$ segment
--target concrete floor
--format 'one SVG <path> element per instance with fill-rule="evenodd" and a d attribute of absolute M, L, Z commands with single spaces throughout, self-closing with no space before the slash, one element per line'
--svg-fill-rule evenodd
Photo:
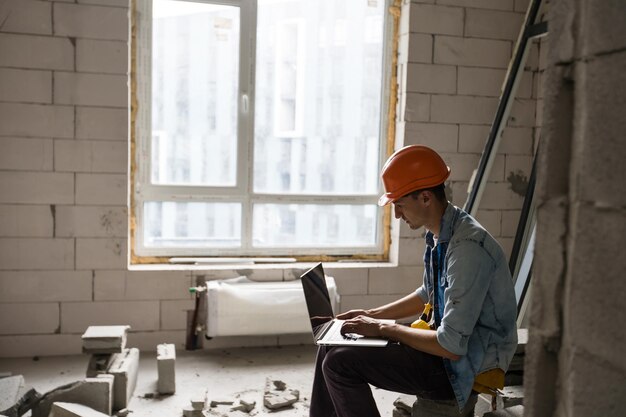
<path fill-rule="evenodd" d="M 130 403 L 131 417 L 157 416 L 162 417 L 181 416 L 183 407 L 188 406 L 190 398 L 207 391 L 209 400 L 220 399 L 230 399 L 236 401 L 240 398 L 256 400 L 257 405 L 252 415 L 279 417 L 308 417 L 308 405 L 313 373 L 315 350 L 314 346 L 290 346 L 266 348 L 243 348 L 223 350 L 209 350 L 190 352 L 178 350 L 177 354 L 176 367 L 177 390 L 175 395 L 155 398 L 144 398 L 144 394 L 156 392 L 157 373 L 155 352 L 142 352 L 137 385 L 134 396 Z M 22 374 L 27 384 L 44 393 L 61 385 L 84 378 L 88 360 L 88 355 L 68 356 L 14 359 L 0 359 L 0 372 L 7 371 L 15 375 Z M 299 389 L 301 401 L 292 409 L 270 413 L 262 407 L 262 397 L 266 378 L 284 381 L 289 389 Z M 393 401 L 399 394 L 377 389 L 372 389 L 382 417 L 392 417 Z"/>

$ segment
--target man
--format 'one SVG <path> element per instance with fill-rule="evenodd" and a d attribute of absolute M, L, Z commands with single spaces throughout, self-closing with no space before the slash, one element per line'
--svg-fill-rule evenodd
<path fill-rule="evenodd" d="M 386 348 L 352 347 L 319 347 L 310 410 L 310 417 L 380 417 L 368 383 L 386 390 L 418 395 L 434 400 L 456 400 L 461 411 L 466 405 L 478 376 L 489 376 L 486 380 L 502 381 L 517 346 L 515 294 L 505 255 L 495 239 L 471 216 L 448 202 L 445 196 L 444 183 L 451 171 L 436 152 L 424 146 L 414 145 L 401 148 L 389 158 L 382 170 L 381 176 L 386 192 L 380 197 L 379 205 L 393 204 L 395 217 L 403 220 L 413 229 L 424 227 L 427 231 L 424 258 L 425 271 L 422 285 L 416 291 L 397 301 L 373 309 L 348 311 L 336 317 L 345 321 L 341 332 L 388 338 L 390 342 Z M 411 326 L 383 323 L 377 319 L 400 319 L 420 314 L 426 305 L 434 306 L 431 327 L 420 325 Z"/>

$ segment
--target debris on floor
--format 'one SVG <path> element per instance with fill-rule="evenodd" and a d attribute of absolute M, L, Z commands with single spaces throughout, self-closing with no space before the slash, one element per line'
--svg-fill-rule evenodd
<path fill-rule="evenodd" d="M 58 402 L 54 402 L 51 407 L 50 415 L 46 417 L 108 417 L 108 414 L 105 414 L 87 406 L 75 403 Z"/>
<path fill-rule="evenodd" d="M 300 394 L 298 390 L 288 390 L 285 383 L 281 381 L 272 381 L 268 378 L 266 381 L 266 385 L 263 400 L 264 406 L 271 410 L 275 410 L 290 407 L 299 400 L 299 396 Z"/>
<path fill-rule="evenodd" d="M 15 417 L 20 416 L 31 410 L 34 404 L 41 398 L 41 394 L 31 387 L 26 386 L 22 375 L 11 376 L 4 373 L 4 377 L 0 378 L 0 415 L 8 417 Z"/>
<path fill-rule="evenodd" d="M 416 397 L 413 395 L 402 395 L 393 402 L 394 408 L 392 412 L 393 417 L 411 417 L 412 411 L 412 407 Z"/>
<path fill-rule="evenodd" d="M 161 394 L 175 394 L 175 364 L 176 356 L 174 344 L 159 344 L 157 347 L 157 362 L 158 378 L 157 391 Z"/>
<path fill-rule="evenodd" d="M 84 353 L 100 354 L 113 353 L 121 353 L 126 346 L 127 333 L 130 328 L 127 324 L 122 326 L 89 326 L 85 332 L 81 337 L 83 344 L 82 349 Z"/>
<path fill-rule="evenodd" d="M 59 387 L 43 395 L 40 401 L 33 407 L 32 417 L 48 417 L 53 403 L 58 402 L 76 403 L 82 405 L 90 407 L 99 412 L 106 414 L 110 416 L 112 412 L 113 386 L 114 377 L 111 375 L 102 374 L 95 378 L 89 378 Z"/>

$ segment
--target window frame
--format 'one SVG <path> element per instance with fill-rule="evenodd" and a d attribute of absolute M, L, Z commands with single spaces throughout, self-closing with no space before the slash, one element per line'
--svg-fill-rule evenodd
<path fill-rule="evenodd" d="M 379 209 L 376 222 L 376 241 L 374 245 L 347 247 L 268 248 L 252 246 L 252 225 L 254 205 L 260 203 L 287 204 L 377 204 L 379 193 L 368 195 L 330 194 L 287 194 L 253 193 L 253 165 L 256 65 L 255 67 L 257 13 L 255 0 L 191 0 L 201 3 L 239 7 L 240 13 L 239 77 L 237 115 L 237 164 L 235 185 L 226 187 L 182 185 L 154 185 L 150 183 L 151 167 L 151 62 L 151 44 L 152 0 L 133 0 L 131 6 L 131 69 L 130 73 L 131 89 L 130 146 L 131 150 L 129 196 L 130 260 L 132 264 L 169 262 L 171 258 L 188 257 L 273 257 L 290 256 L 300 260 L 315 258 L 386 260 L 389 252 L 390 238 L 390 209 Z M 238 248 L 178 247 L 151 248 L 144 245 L 144 216 L 143 203 L 149 201 L 196 202 L 228 202 L 241 204 L 241 244 Z M 392 147 L 395 134 L 388 124 L 394 120 L 396 98 L 392 96 L 396 60 L 390 57 L 397 52 L 397 17 L 390 11 L 392 0 L 380 0 L 384 2 L 381 100 L 379 135 L 379 154 L 378 169 L 382 166 Z M 142 103 L 148 103 L 147 109 L 142 109 Z"/>

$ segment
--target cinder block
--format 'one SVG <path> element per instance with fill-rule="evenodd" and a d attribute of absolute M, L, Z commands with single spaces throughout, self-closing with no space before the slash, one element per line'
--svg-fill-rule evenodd
<path fill-rule="evenodd" d="M 0 355 L 4 358 L 13 358 L 43 356 L 48 356 L 80 354 L 81 350 L 80 340 L 75 335 L 55 334 L 47 335 L 22 335 L 0 336 Z"/>
<path fill-rule="evenodd" d="M 74 134 L 74 112 L 73 107 L 69 106 L 11 103 L 0 103 L 0 135 L 5 136 L 39 137 L 72 138 Z"/>
<path fill-rule="evenodd" d="M 2 31 L 14 33 L 28 33 L 33 34 L 48 35 L 52 34 L 52 27 L 51 4 L 47 2 L 27 0 L 19 0 L 21 1 L 6 2 L 7 12 L 2 16 L 5 18 L 2 25 Z"/>
<path fill-rule="evenodd" d="M 112 408 L 113 376 L 109 375 L 101 375 L 96 378 L 90 378 L 60 387 L 45 394 L 41 401 L 33 408 L 32 417 L 48 417 L 53 403 L 58 402 L 67 402 L 76 403 L 87 406 L 107 415 L 111 415 Z"/>
<path fill-rule="evenodd" d="M 52 211 L 50 206 L 34 205 L 0 205 L 0 236 L 5 237 L 52 237 L 54 230 Z"/>
<path fill-rule="evenodd" d="M 507 181 L 502 183 L 489 183 L 484 192 L 482 198 L 480 205 L 481 209 L 521 209 L 523 202 L 523 196 L 520 195 L 512 191 L 511 186 Z"/>
<path fill-rule="evenodd" d="M 338 293 L 342 295 L 353 294 L 367 294 L 367 286 L 369 270 L 368 268 L 340 268 L 325 268 L 325 272 L 327 275 L 335 278 Z"/>
<path fill-rule="evenodd" d="M 72 239 L 19 238 L 2 238 L 0 241 L 0 264 L 4 269 L 11 270 L 71 270 L 74 266 L 74 243 Z"/>
<path fill-rule="evenodd" d="M 0 334 L 4 335 L 35 334 L 39 334 L 53 333 L 59 329 L 59 303 L 11 303 L 9 304 L 0 304 Z"/>
<path fill-rule="evenodd" d="M 476 220 L 493 236 L 500 236 L 501 230 L 501 222 L 502 212 L 498 210 L 478 210 L 476 217 Z"/>
<path fill-rule="evenodd" d="M 507 68 L 511 53 L 511 41 L 506 41 L 471 38 L 465 38 L 435 35 L 434 44 L 434 63 L 443 64 L 476 67 Z"/>
<path fill-rule="evenodd" d="M 584 80 L 574 93 L 588 104 L 576 110 L 580 114 L 579 125 L 575 134 L 576 138 L 580 138 L 572 150 L 572 156 L 576 161 L 571 172 L 575 176 L 569 184 L 576 184 L 576 191 L 580 200 L 595 201 L 605 207 L 626 207 L 626 193 L 616 192 L 615 185 L 621 183 L 626 176 L 626 148 L 621 134 L 626 128 L 626 119 L 622 116 L 622 112 L 626 90 L 626 74 L 620 70 L 626 66 L 626 53 L 622 52 L 598 57 L 591 61 L 580 65 L 578 77 Z M 555 107 L 552 111 L 558 111 Z"/>
<path fill-rule="evenodd" d="M 158 331 L 134 332 L 129 335 L 129 345 L 135 346 L 143 352 L 154 352 L 157 345 L 164 340 L 169 340 L 182 348 L 185 345 L 186 331 L 180 330 L 167 330 L 165 331 Z M 245 341 L 238 346 L 248 346 Z M 230 346 L 237 346 L 235 343 Z M 206 342 L 205 340 L 205 347 L 207 347 Z"/>
<path fill-rule="evenodd" d="M 14 102 L 41 103 L 52 103 L 52 71 L 46 71 L 4 68 L 0 68 L 0 95 L 3 101 Z"/>
<path fill-rule="evenodd" d="M 449 187 L 447 187 L 449 195 L 448 199 L 455 205 L 461 207 L 465 204 L 468 194 L 468 184 L 469 178 L 468 181 L 454 181 L 449 184 Z"/>
<path fill-rule="evenodd" d="M 515 0 L 514 10 L 518 12 L 525 12 L 527 11 L 530 0 Z"/>
<path fill-rule="evenodd" d="M 5 137 L 0 139 L 0 148 L 4 150 L 0 155 L 0 169 L 13 170 L 40 171 L 51 171 L 53 168 L 53 139 L 48 139 L 14 138 Z M 14 157 L 17 155 L 21 156 L 18 158 Z"/>
<path fill-rule="evenodd" d="M 478 166 L 481 154 L 468 154 L 454 153 L 452 154 L 441 154 L 442 157 L 449 167 L 450 167 L 451 171 L 449 179 L 450 181 L 463 180 L 469 180 L 471 177 L 473 172 Z"/>
<path fill-rule="evenodd" d="M 499 10 L 512 10 L 514 5 L 514 0 L 437 0 L 438 4 L 443 4 L 461 6 L 468 8 L 479 8 Z"/>
<path fill-rule="evenodd" d="M 108 270 L 104 271 L 96 270 L 94 284 L 94 300 L 191 300 L 188 288 L 192 286 L 191 275 L 184 271 L 142 271 Z"/>
<path fill-rule="evenodd" d="M 125 205 L 127 200 L 127 179 L 126 175 L 114 174 L 76 174 L 76 204 L 87 205 Z M 58 174 L 61 175 L 71 175 L 69 174 Z"/>
<path fill-rule="evenodd" d="M 95 354 L 122 353 L 125 348 L 128 330 L 131 327 L 127 325 L 110 325 L 108 326 L 88 326 L 86 330 L 81 337 L 83 344 L 83 352 Z"/>
<path fill-rule="evenodd" d="M 17 376 L 12 376 L 0 378 L 0 410 L 4 411 L 12 407 L 16 403 L 19 398 L 19 393 L 25 387 L 24 378 L 22 375 L 15 375 Z"/>
<path fill-rule="evenodd" d="M 430 147 L 439 152 L 456 152 L 458 145 L 458 126 L 454 124 L 420 123 L 406 123 L 405 128 L 405 144 L 422 144 Z"/>
<path fill-rule="evenodd" d="M 52 404 L 50 414 L 48 417 L 104 417 L 109 415 L 105 414 L 90 407 L 83 405 L 74 403 L 62 402 L 56 402 Z"/>
<path fill-rule="evenodd" d="M 422 285 L 423 281 L 423 274 L 424 270 L 423 266 L 400 266 L 392 268 L 371 268 L 369 276 L 368 294 L 373 295 L 407 294 L 413 291 Z M 423 254 L 416 253 L 416 257 L 421 257 Z"/>
<path fill-rule="evenodd" d="M 55 3 L 53 11 L 54 15 L 54 31 L 56 35 L 83 38 L 128 41 L 128 11 L 126 8 L 108 7 Z"/>
<path fill-rule="evenodd" d="M 468 153 L 482 153 L 483 151 L 489 135 L 491 127 L 488 125 L 471 125 L 461 124 L 459 127 L 459 152 Z"/>
<path fill-rule="evenodd" d="M 82 4 L 102 5 L 106 6 L 121 7 L 129 7 L 129 0 L 77 0 L 77 3 Z"/>
<path fill-rule="evenodd" d="M 408 35 L 408 62 L 427 63 L 432 63 L 433 59 L 433 35 L 412 33 Z"/>
<path fill-rule="evenodd" d="M 515 237 L 517 231 L 521 210 L 503 210 L 502 213 L 502 229 L 501 236 L 506 237 Z"/>
<path fill-rule="evenodd" d="M 61 237 L 127 237 L 127 222 L 128 220 L 126 207 L 118 206 L 68 206 L 60 205 L 56 207 L 56 223 L 55 230 L 56 236 Z"/>
<path fill-rule="evenodd" d="M 90 72 L 120 74 L 126 74 L 128 71 L 128 46 L 126 42 L 118 41 L 104 41 L 84 39 L 78 39 L 76 46 L 76 70 L 79 72 Z"/>
<path fill-rule="evenodd" d="M 402 237 L 399 239 L 398 258 L 397 262 L 399 266 L 423 266 L 423 255 L 425 247 L 425 240 L 420 236 L 416 237 L 412 236 L 410 237 Z"/>
<path fill-rule="evenodd" d="M 456 92 L 456 66 L 425 64 L 409 63 L 406 68 L 407 72 L 406 92 L 431 93 L 452 94 Z"/>
<path fill-rule="evenodd" d="M 93 107 L 76 107 L 76 137 L 82 139 L 117 140 L 124 141 L 128 139 L 128 109 L 122 109 L 103 108 Z"/>
<path fill-rule="evenodd" d="M 536 118 L 537 104 L 536 100 L 528 99 L 521 99 L 517 98 L 512 104 L 511 110 L 507 124 L 508 126 L 523 127 L 534 127 L 536 124 Z"/>
<path fill-rule="evenodd" d="M 176 389 L 175 374 L 175 363 L 176 359 L 175 346 L 174 344 L 161 344 L 157 346 L 157 362 L 158 378 L 157 389 L 160 394 L 174 394 Z"/>
<path fill-rule="evenodd" d="M 452 7 L 436 5 L 418 4 L 411 4 L 410 11 L 410 31 L 431 34 L 439 34 L 461 36 L 463 35 L 464 17 L 464 10 L 460 7 Z"/>
<path fill-rule="evenodd" d="M 534 140 L 533 135 L 533 129 L 522 127 L 518 128 L 512 127 L 506 127 L 503 132 L 502 139 L 500 143 L 499 152 L 507 154 L 533 155 L 533 144 Z"/>
<path fill-rule="evenodd" d="M 54 102 L 58 104 L 84 105 L 118 107 L 125 108 L 128 104 L 128 94 L 127 77 L 123 75 L 98 74 L 67 72 L 55 72 L 54 77 Z"/>
<path fill-rule="evenodd" d="M 509 40 L 514 41 L 518 38 L 524 19 L 524 14 L 513 12 L 486 10 L 467 8 L 465 11 L 466 15 L 465 20 L 465 36 L 470 37 Z"/>
<path fill-rule="evenodd" d="M 76 241 L 76 269 L 120 269 L 126 267 L 127 263 L 127 240 L 118 238 L 78 238 Z"/>
<path fill-rule="evenodd" d="M 114 354 L 114 359 L 107 372 L 114 376 L 113 412 L 127 407 L 134 392 L 137 380 L 140 352 L 138 348 L 130 348 L 119 354 Z"/>
<path fill-rule="evenodd" d="M 413 93 L 407 93 L 404 112 L 404 120 L 411 122 L 429 121 L 430 117 L 430 103 L 431 99 L 430 95 Z"/>
<path fill-rule="evenodd" d="M 580 32 L 576 38 L 580 41 L 578 56 L 590 56 L 615 51 L 623 50 L 626 46 L 626 32 L 623 30 L 626 25 L 626 17 L 624 13 L 624 6 L 622 2 L 618 0 L 608 1 L 591 0 L 582 5 L 575 7 L 569 6 L 578 10 Z"/>
<path fill-rule="evenodd" d="M 407 295 L 406 291 L 401 293 L 394 294 L 360 295 L 352 295 L 342 296 L 341 303 L 341 308 L 338 310 L 344 312 L 353 309 L 365 309 L 378 307 L 397 300 Z M 412 292 L 421 285 L 421 278 L 420 283 L 413 288 Z"/>
<path fill-rule="evenodd" d="M 501 69 L 466 67 L 459 67 L 458 86 L 458 93 L 462 95 L 472 95 L 494 97 L 500 97 L 501 92 L 506 73 L 506 70 Z"/>
<path fill-rule="evenodd" d="M 498 99 L 485 97 L 455 96 L 441 95 L 433 95 L 431 99 L 431 118 L 432 122 L 449 123 L 472 124 L 490 124 L 493 120 L 498 103 Z"/>
<path fill-rule="evenodd" d="M 92 273 L 88 271 L 77 271 L 70 270 L 66 271 L 0 271 L 0 302 L 11 302 L 16 303 L 31 302 L 74 301 L 91 301 L 92 295 Z"/>
<path fill-rule="evenodd" d="M 0 56 L 0 66 L 5 67 L 42 69 L 57 70 L 73 70 L 74 66 L 74 47 L 68 38 L 44 36 L 9 34 L 0 34 L 0 50 L 4 52 Z"/>
<path fill-rule="evenodd" d="M 526 178 L 530 177 L 530 174 L 533 162 L 533 157 L 529 155 L 506 155 L 505 176 L 508 177 L 512 173 L 523 173 L 526 177 Z"/>
<path fill-rule="evenodd" d="M 124 142 L 119 141 L 56 140 L 54 144 L 55 168 L 56 171 L 115 173 L 126 173 L 128 164 L 128 145 Z"/>
<path fill-rule="evenodd" d="M 89 325 L 115 325 L 119 323 L 127 323 L 131 326 L 133 330 L 159 330 L 159 301 L 136 301 L 134 302 L 86 302 L 62 303 L 61 310 L 61 329 L 62 333 L 82 333 Z"/>
<path fill-rule="evenodd" d="M 160 302 L 161 324 L 161 330 L 185 330 L 187 322 L 187 311 L 194 309 L 195 304 L 193 300 L 163 300 Z"/>
<path fill-rule="evenodd" d="M 5 171 L 0 179 L 0 203 L 46 204 L 72 204 L 74 201 L 74 182 L 72 174 L 62 173 L 48 173 Z"/>

